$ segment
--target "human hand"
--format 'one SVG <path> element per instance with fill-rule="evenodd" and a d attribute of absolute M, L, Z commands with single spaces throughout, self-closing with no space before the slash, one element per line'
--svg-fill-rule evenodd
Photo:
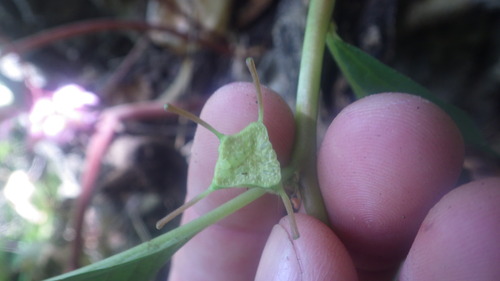
<path fill-rule="evenodd" d="M 449 117 L 433 104 L 419 98 L 402 94 L 382 94 L 372 96 L 353 103 L 337 116 L 326 133 L 318 155 L 318 175 L 323 195 L 334 231 L 310 216 L 297 213 L 296 218 L 301 237 L 292 241 L 287 217 L 283 218 L 283 208 L 280 198 L 274 195 L 266 195 L 197 235 L 174 256 L 170 280 L 268 280 L 380 280 L 391 280 L 405 257 L 399 280 L 492 280 L 500 275 L 500 179 L 491 179 L 471 183 L 452 190 L 462 166 L 463 156 L 463 142 L 457 129 Z M 223 133 L 235 133 L 257 118 L 257 109 L 253 85 L 249 83 L 235 83 L 221 88 L 209 99 L 200 116 Z M 286 164 L 291 154 L 294 137 L 294 121 L 291 111 L 278 95 L 264 88 L 265 123 L 269 131 L 270 139 L 281 163 Z M 218 139 L 200 126 L 195 135 L 190 162 L 188 182 L 188 199 L 205 190 L 210 184 L 217 155 Z M 243 191 L 239 188 L 215 192 L 186 211 L 182 219 L 183 224 L 200 216 Z"/>

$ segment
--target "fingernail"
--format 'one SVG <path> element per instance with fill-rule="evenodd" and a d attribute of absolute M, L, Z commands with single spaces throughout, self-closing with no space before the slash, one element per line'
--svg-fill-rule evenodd
<path fill-rule="evenodd" d="M 270 235 L 263 252 L 256 275 L 256 280 L 301 280 L 300 266 L 293 244 L 287 231 L 280 225 L 275 225 Z"/>

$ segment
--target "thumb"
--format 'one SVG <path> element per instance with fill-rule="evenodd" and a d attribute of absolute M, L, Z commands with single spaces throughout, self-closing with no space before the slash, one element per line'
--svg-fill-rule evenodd
<path fill-rule="evenodd" d="M 312 217 L 302 214 L 296 214 L 297 224 L 300 230 L 301 237 L 294 241 L 289 226 L 288 217 L 283 218 L 278 225 L 275 225 L 268 240 L 261 258 L 255 280 L 329 280 L 357 280 L 355 268 L 345 248 L 338 238 L 328 227 Z"/>

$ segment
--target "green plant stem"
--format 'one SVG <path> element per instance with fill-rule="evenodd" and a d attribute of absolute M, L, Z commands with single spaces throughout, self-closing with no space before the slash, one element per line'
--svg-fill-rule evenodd
<path fill-rule="evenodd" d="M 182 235 L 186 233 L 198 232 L 224 218 L 230 215 L 240 209 L 251 203 L 262 196 L 267 193 L 267 190 L 260 188 L 252 188 L 234 198 L 202 216 L 188 223 L 177 228 L 177 229 L 181 229 L 182 233 L 177 233 L 177 235 Z"/>
<path fill-rule="evenodd" d="M 292 237 L 294 240 L 299 238 L 300 236 L 298 228 L 296 222 L 292 205 L 288 196 L 286 192 L 283 188 L 280 188 L 278 194 L 281 198 L 285 206 L 285 208 L 289 217 L 290 225 L 292 233 Z"/>
<path fill-rule="evenodd" d="M 214 190 L 208 189 L 202 193 L 198 194 L 198 195 L 175 210 L 157 222 L 156 226 L 157 230 L 163 228 L 166 224 L 179 215 L 185 211 L 185 210 L 194 205 L 202 199 L 209 195 Z"/>
<path fill-rule="evenodd" d="M 325 223 L 328 223 L 328 218 L 319 187 L 316 170 L 316 131 L 317 121 L 321 71 L 325 46 L 325 39 L 332 14 L 335 0 L 312 0 L 309 8 L 304 39 L 298 85 L 297 94 L 295 119 L 297 132 L 296 136 L 293 156 L 290 169 L 302 171 L 302 183 L 304 187 L 301 190 L 304 206 L 308 214 L 312 215 Z"/>

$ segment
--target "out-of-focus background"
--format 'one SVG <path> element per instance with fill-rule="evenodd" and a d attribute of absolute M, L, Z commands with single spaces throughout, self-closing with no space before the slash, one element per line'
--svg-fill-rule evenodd
<path fill-rule="evenodd" d="M 190 144 L 195 128 L 193 124 L 163 111 L 163 103 L 172 102 L 197 114 L 210 94 L 224 84 L 235 81 L 252 81 L 243 59 L 250 56 L 256 60 L 262 83 L 278 92 L 293 108 L 308 0 L 248 0 L 244 1 L 172 0 L 0 0 L 0 280 L 40 280 L 63 272 L 68 269 L 94 262 L 150 239 L 174 227 L 178 220 L 160 231 L 153 228 L 157 220 L 181 204 L 184 198 Z M 470 114 L 494 149 L 500 152 L 500 4 L 499 0 L 337 0 L 334 16 L 340 35 L 346 40 L 419 82 L 443 99 L 461 108 Z M 320 133 L 341 109 L 354 100 L 352 92 L 327 53 L 324 63 L 320 123 Z M 499 161 L 477 151 L 468 150 L 462 181 L 498 174 Z M 164 280 L 168 270 L 168 266 L 158 274 L 158 280 Z"/>

